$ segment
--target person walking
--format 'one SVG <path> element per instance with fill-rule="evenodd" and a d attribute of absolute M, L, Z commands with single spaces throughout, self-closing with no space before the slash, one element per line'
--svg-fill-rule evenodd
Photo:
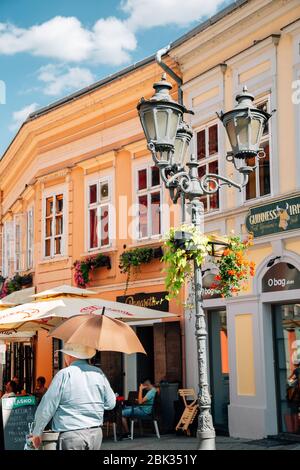
<path fill-rule="evenodd" d="M 90 365 L 87 361 L 96 354 L 96 349 L 77 344 L 66 344 L 62 350 L 67 367 L 59 371 L 53 379 L 51 384 L 42 399 L 37 409 L 35 417 L 35 424 L 32 434 L 32 441 L 35 448 L 39 448 L 42 440 L 42 433 L 48 423 L 52 420 L 52 431 L 59 432 L 58 445 L 58 450 L 100 450 L 102 442 L 102 430 L 104 410 L 110 410 L 114 408 L 116 403 L 116 397 L 106 377 L 101 369 Z"/>

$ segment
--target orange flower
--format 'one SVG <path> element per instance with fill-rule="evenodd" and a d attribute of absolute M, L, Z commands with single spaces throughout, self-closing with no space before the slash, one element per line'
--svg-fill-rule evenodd
<path fill-rule="evenodd" d="M 228 275 L 232 276 L 236 274 L 236 271 L 234 270 L 229 270 L 227 271 Z"/>
<path fill-rule="evenodd" d="M 231 254 L 231 250 L 228 248 L 226 248 L 223 253 L 224 256 L 229 256 L 227 255 Z"/>
<path fill-rule="evenodd" d="M 214 278 L 215 281 L 220 281 L 221 280 L 221 276 L 220 275 L 216 275 Z"/>
<path fill-rule="evenodd" d="M 257 264 L 253 261 L 252 260 L 249 264 L 250 268 L 255 269 L 256 265 Z"/>

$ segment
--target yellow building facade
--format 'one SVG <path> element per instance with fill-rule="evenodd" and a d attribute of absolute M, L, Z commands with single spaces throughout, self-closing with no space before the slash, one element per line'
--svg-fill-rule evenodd
<path fill-rule="evenodd" d="M 252 0 L 237 2 L 173 43 L 163 59 L 181 77 L 185 105 L 196 113 L 189 119 L 194 131 L 193 152 L 198 156 L 200 176 L 209 171 L 233 178 L 232 167 L 225 159 L 229 146 L 216 112 L 233 108 L 236 94 L 246 85 L 260 107 L 270 112 L 276 109 L 260 143 L 265 153 L 245 190 L 240 193 L 231 188 L 222 188 L 217 195 L 203 197 L 206 233 L 228 234 L 232 232 L 245 236 L 250 231 L 254 233 L 254 243 L 249 256 L 257 263 L 257 273 L 247 292 L 227 301 L 211 294 L 209 286 L 215 274 L 211 265 L 205 265 L 204 300 L 209 332 L 209 362 L 214 420 L 218 428 L 228 430 L 232 436 L 257 438 L 282 432 L 298 433 L 294 408 L 287 402 L 285 392 L 287 381 L 297 364 L 300 335 L 300 142 L 299 137 L 300 105 L 297 101 L 300 76 L 300 5 L 298 0 Z M 2 276 L 33 273 L 33 283 L 37 291 L 61 284 L 74 284 L 74 262 L 99 253 L 109 257 L 110 269 L 105 266 L 94 271 L 89 286 L 99 297 L 151 305 L 165 293 L 163 267 L 157 258 L 142 266 L 141 272 L 132 277 L 126 290 L 126 275 L 120 272 L 119 259 L 122 252 L 140 247 L 160 247 L 162 235 L 171 227 L 180 223 L 180 209 L 170 203 L 169 195 L 160 182 L 147 149 L 135 106 L 142 96 L 151 97 L 153 83 L 159 79 L 162 70 L 152 57 L 32 114 L 21 128 L 0 162 L 2 245 Z M 124 393 L 134 389 L 146 372 L 157 382 L 165 380 L 197 389 L 197 369 L 193 311 L 184 311 L 182 303 L 172 301 L 163 307 L 180 317 L 161 323 L 146 322 L 135 327 L 148 352 L 149 360 L 142 362 L 135 356 L 102 355 L 100 361 L 115 388 Z M 39 332 L 24 343 L 33 346 L 35 359 L 33 366 L 35 376 L 45 375 L 49 383 L 56 364 L 53 360 L 53 345 L 45 333 Z M 175 82 L 173 92 L 176 99 Z"/>

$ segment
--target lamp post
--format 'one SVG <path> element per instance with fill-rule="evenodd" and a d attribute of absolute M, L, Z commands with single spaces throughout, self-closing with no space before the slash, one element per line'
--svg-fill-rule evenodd
<path fill-rule="evenodd" d="M 233 110 L 218 115 L 226 130 L 232 149 L 226 156 L 227 161 L 231 161 L 241 178 L 241 182 L 237 182 L 220 175 L 209 173 L 199 178 L 198 171 L 199 164 L 196 157 L 189 154 L 188 149 L 193 134 L 192 130 L 183 119 L 184 113 L 193 113 L 180 104 L 174 101 L 170 95 L 172 85 L 165 80 L 167 75 L 163 74 L 162 79 L 153 85 L 155 93 L 148 101 L 142 98 L 137 106 L 141 122 L 154 163 L 159 169 L 161 178 L 165 186 L 169 190 L 172 201 L 176 203 L 180 197 L 184 202 L 186 198 L 191 205 L 192 224 L 200 230 L 204 209 L 200 197 L 207 194 L 215 194 L 223 184 L 241 190 L 248 183 L 249 174 L 255 170 L 256 166 L 249 166 L 248 162 L 250 158 L 263 158 L 264 154 L 259 146 L 264 127 L 271 115 L 255 107 L 253 103 L 254 97 L 244 88 L 242 93 L 236 97 L 238 104 Z M 200 409 L 197 433 L 200 450 L 215 450 L 215 432 L 211 412 L 211 399 L 209 391 L 206 346 L 207 348 L 207 330 L 202 297 L 202 273 L 200 268 L 194 259 L 195 313 L 195 332 L 196 336 L 199 384 L 198 401 Z"/>

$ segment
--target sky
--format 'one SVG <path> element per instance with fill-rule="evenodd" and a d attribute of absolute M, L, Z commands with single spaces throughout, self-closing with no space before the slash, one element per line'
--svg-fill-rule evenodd
<path fill-rule="evenodd" d="M 0 158 L 13 139 L 22 123 L 30 113 L 129 65 L 151 55 L 229 4 L 231 0 L 52 0 L 48 1 L 36 0 L 0 0 Z"/>

